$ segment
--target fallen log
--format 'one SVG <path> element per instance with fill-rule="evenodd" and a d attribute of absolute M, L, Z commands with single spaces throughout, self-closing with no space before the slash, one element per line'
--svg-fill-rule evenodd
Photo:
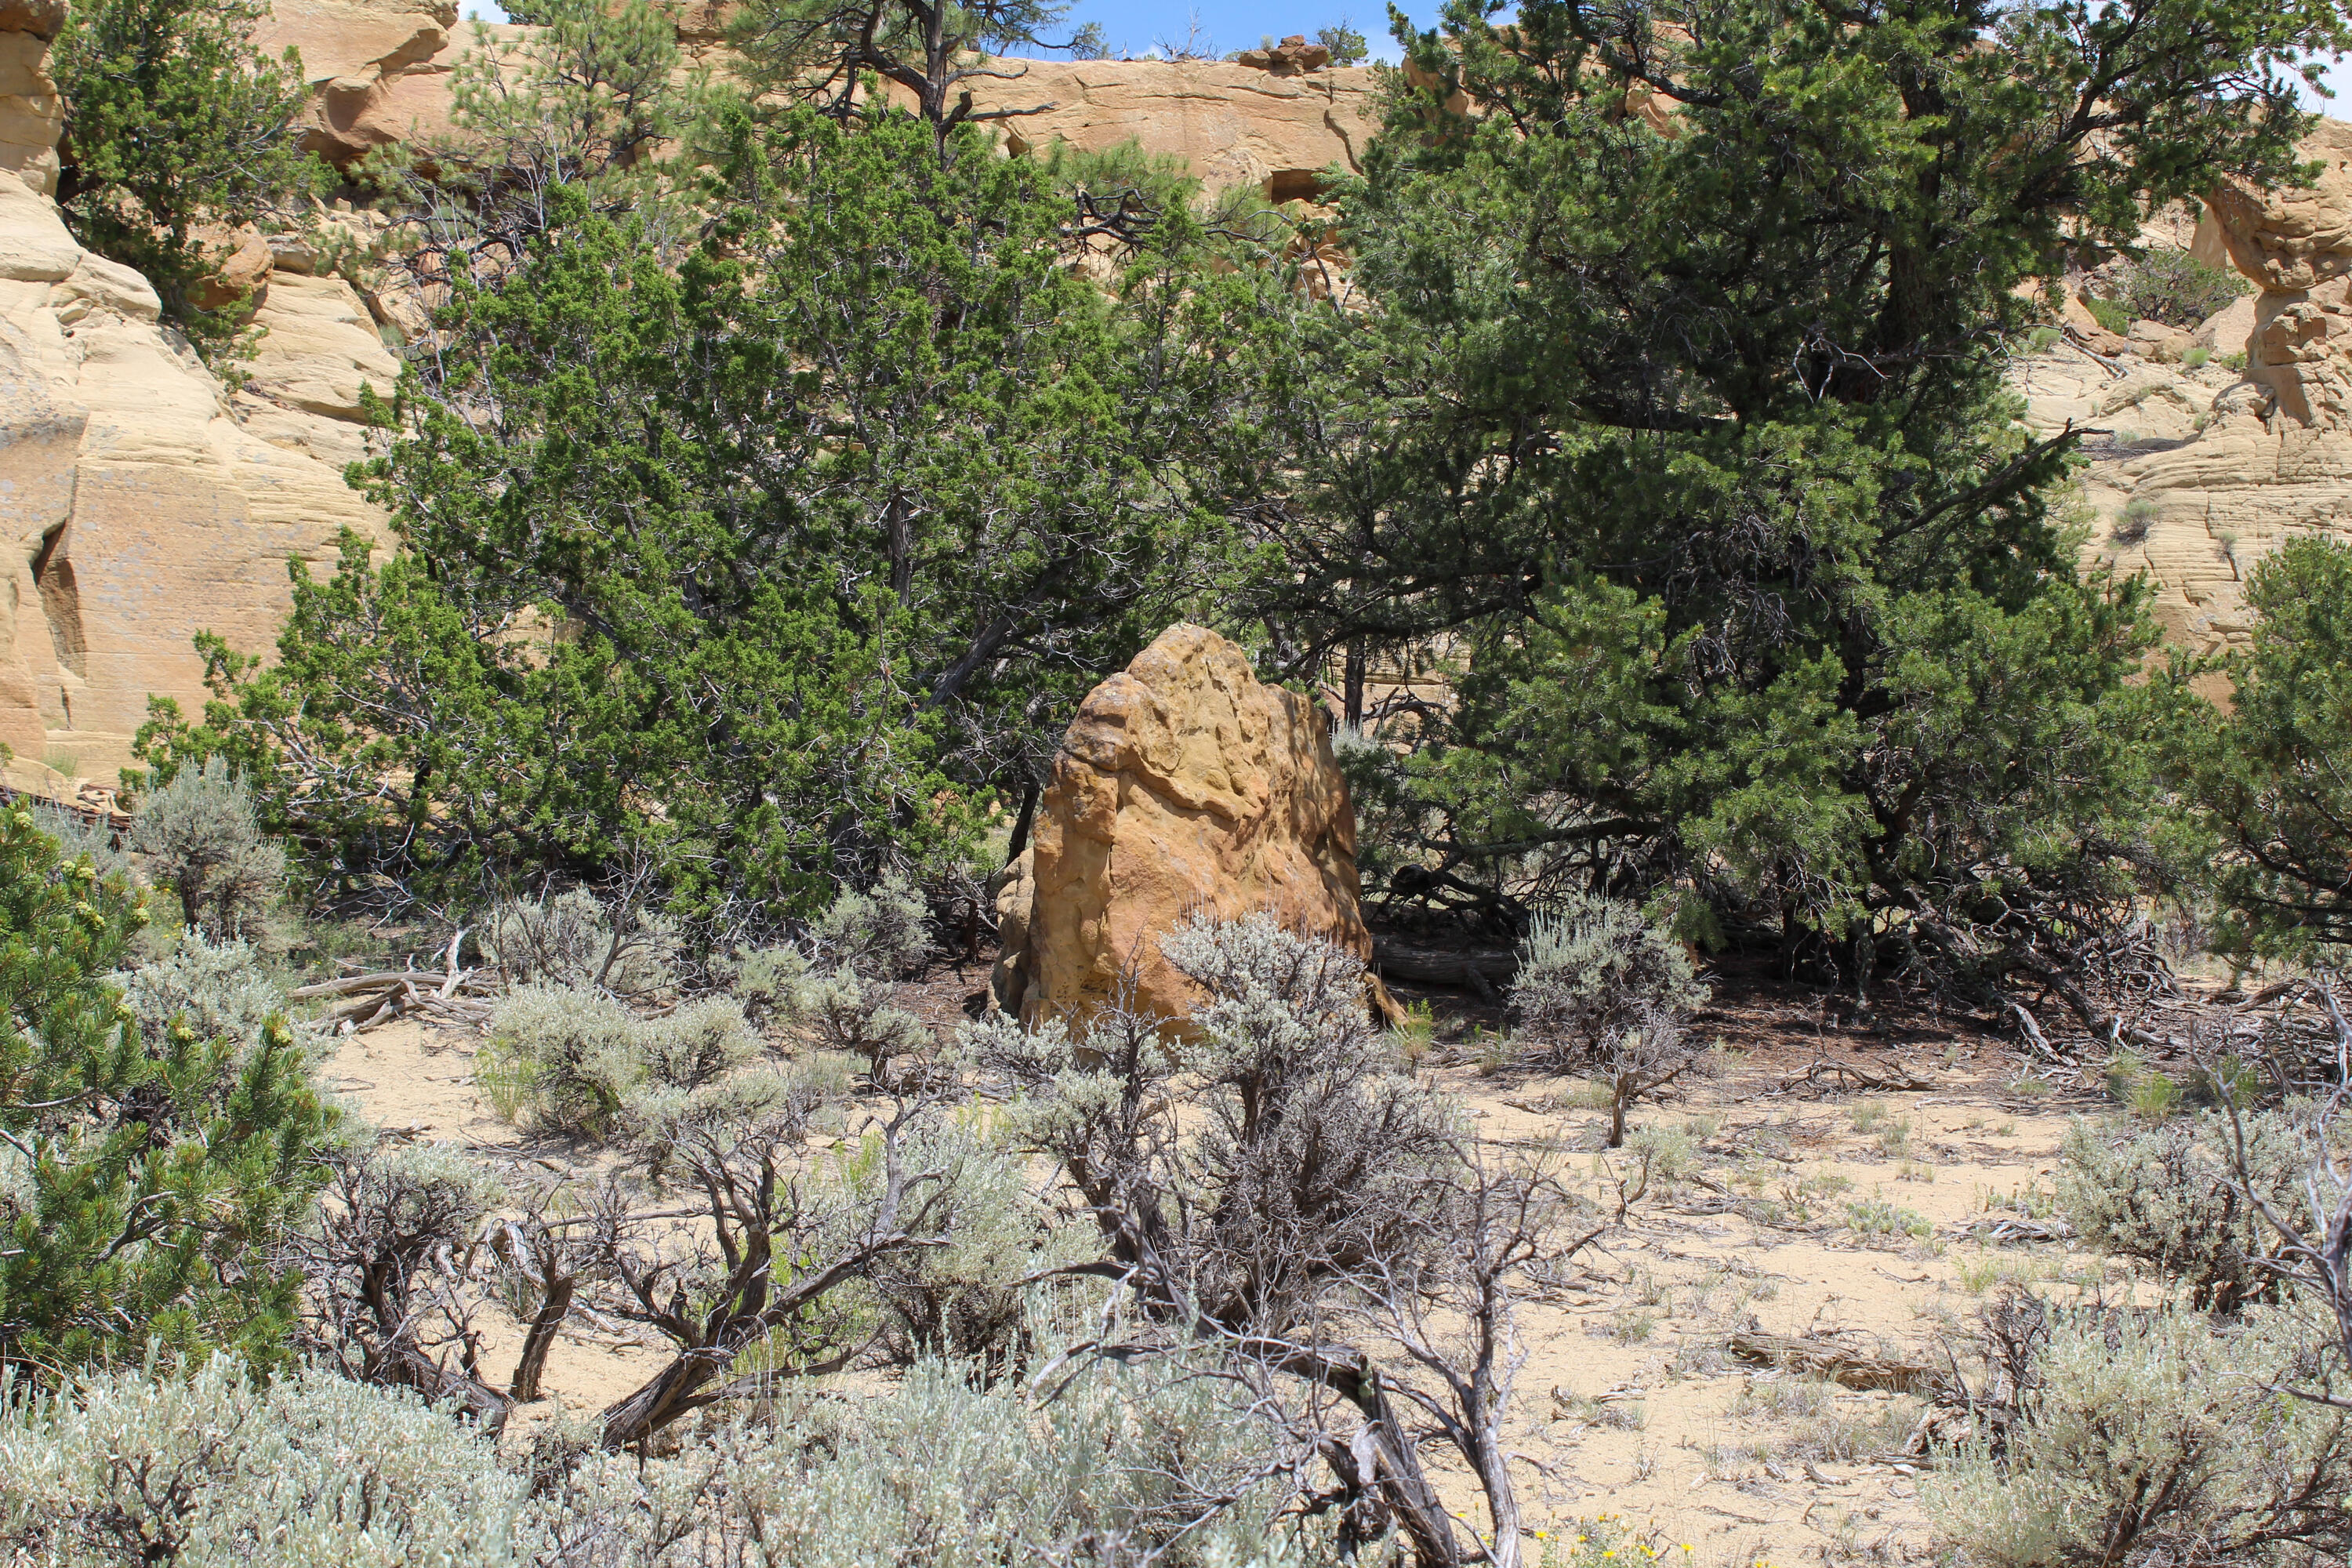
<path fill-rule="evenodd" d="M 1517 954 L 1509 948 L 1450 948 L 1414 943 L 1376 935 L 1371 968 L 1385 980 L 1466 990 L 1487 995 L 1509 984 L 1517 970 Z"/>
<path fill-rule="evenodd" d="M 1817 1085 L 1824 1072 L 1836 1075 L 1839 1089 L 1856 1088 L 1886 1090 L 1927 1090 L 1935 1085 L 1918 1077 L 1907 1064 L 1897 1061 L 1890 1069 L 1874 1072 L 1857 1064 L 1824 1056 L 1818 1058 L 1802 1071 L 1783 1076 L 1779 1088 L 1785 1090 L 1801 1083 Z"/>
<path fill-rule="evenodd" d="M 1933 1394 L 1945 1385 L 1946 1372 L 1926 1364 L 1866 1354 L 1821 1337 L 1780 1335 L 1745 1330 L 1731 1336 L 1727 1349 L 1740 1359 L 1817 1376 L 1852 1389 Z"/>

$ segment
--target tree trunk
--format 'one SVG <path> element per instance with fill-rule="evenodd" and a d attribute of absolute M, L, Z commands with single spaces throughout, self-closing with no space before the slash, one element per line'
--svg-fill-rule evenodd
<path fill-rule="evenodd" d="M 576 1284 L 571 1278 L 556 1279 L 551 1274 L 544 1300 L 529 1330 L 510 1386 L 510 1397 L 518 1404 L 533 1402 L 540 1398 L 543 1369 L 557 1333 L 567 1316 Z"/>

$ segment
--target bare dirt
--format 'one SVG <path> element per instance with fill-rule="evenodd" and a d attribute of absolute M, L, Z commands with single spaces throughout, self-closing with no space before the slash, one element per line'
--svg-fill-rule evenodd
<path fill-rule="evenodd" d="M 1509 1426 L 1529 1529 L 1561 1543 L 1605 1515 L 1670 1561 L 1703 1565 L 1926 1562 L 1931 1533 L 1916 1496 L 1922 1463 L 1902 1452 L 1922 1405 L 1910 1394 L 1849 1388 L 1734 1355 L 1728 1342 L 1740 1331 L 1833 1338 L 1857 1351 L 1942 1366 L 1990 1293 L 2011 1280 L 2066 1291 L 2105 1282 L 2103 1261 L 2058 1241 L 1998 1246 L 1971 1233 L 1987 1219 L 2046 1210 L 2058 1149 L 2070 1115 L 2114 1109 L 2079 1084 L 2036 1079 L 1999 1038 L 1922 1012 L 1863 1013 L 1802 990 L 1743 980 L 1696 1027 L 1720 1042 L 1724 1071 L 1633 1116 L 1636 1142 L 1654 1142 L 1645 1191 L 1638 1154 L 1601 1149 L 1607 1121 L 1586 1084 L 1497 1062 L 1486 1008 L 1440 994 L 1438 1037 L 1420 1070 L 1468 1105 L 1489 1142 L 1551 1158 L 1603 1211 L 1625 1217 L 1520 1309 L 1523 1364 Z M 584 1171 L 595 1152 L 524 1136 L 495 1115 L 473 1082 L 474 1034 L 398 1022 L 341 1041 L 326 1071 L 370 1121 L 399 1138 L 452 1143 L 493 1164 Z M 656 1342 L 625 1324 L 574 1317 L 548 1364 L 549 1405 L 588 1415 L 634 1388 L 667 1360 Z M 938 971 L 908 999 L 942 1028 L 966 1011 L 988 968 L 978 957 Z M 511 1365 L 520 1326 L 497 1310 L 485 1315 L 489 1368 Z M 1483 1517 L 1466 1473 L 1428 1452 L 1451 1505 Z M 1924 1088 L 1863 1087 L 1856 1075 Z"/>

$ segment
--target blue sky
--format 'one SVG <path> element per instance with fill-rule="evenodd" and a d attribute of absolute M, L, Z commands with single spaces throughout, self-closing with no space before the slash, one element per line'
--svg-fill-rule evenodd
<path fill-rule="evenodd" d="M 1075 0 L 1069 14 L 1069 25 L 1099 22 L 1112 48 L 1141 56 L 1161 40 L 1182 41 L 1197 19 L 1199 32 L 1219 53 L 1255 47 L 1265 36 L 1309 35 L 1336 21 L 1349 18 L 1373 46 L 1376 58 L 1395 59 L 1397 49 L 1387 35 L 1386 0 L 1281 0 L 1278 5 L 1245 4 L 1239 0 Z M 2338 118 L 2352 119 L 2352 59 L 2336 62 L 2328 75 L 2336 96 L 2332 101 L 2312 103 Z M 493 21 L 504 20 L 503 12 L 487 0 L 465 0 L 464 14 Z M 1414 3 L 1403 7 L 1418 25 L 1428 26 L 1437 11 L 1434 3 Z"/>

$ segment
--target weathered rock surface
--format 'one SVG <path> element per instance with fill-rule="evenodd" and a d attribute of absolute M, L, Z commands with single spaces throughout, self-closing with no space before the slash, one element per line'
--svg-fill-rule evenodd
<path fill-rule="evenodd" d="M 0 168 L 17 174 L 33 189 L 42 194 L 54 193 L 58 169 L 56 149 L 63 121 L 63 104 L 47 65 L 48 46 L 62 27 L 66 13 L 64 0 L 0 0 Z"/>
<path fill-rule="evenodd" d="M 1276 201 L 1314 196 L 1328 167 L 1351 168 L 1376 120 L 1374 72 L 1362 68 L 1326 68 L 1327 49 L 1287 39 L 1262 62 L 1005 60 L 1003 78 L 978 78 L 969 82 L 978 109 L 1052 107 L 1003 123 L 1013 146 L 1046 146 L 1058 140 L 1090 152 L 1137 140 L 1148 153 L 1179 156 L 1214 191 L 1253 185 Z M 309 146 L 342 166 L 387 143 L 426 143 L 453 134 L 448 101 L 452 69 L 469 50 L 511 50 L 530 35 L 530 27 L 451 23 L 449 11 L 410 0 L 279 0 L 261 38 L 271 50 L 297 47 L 314 92 Z M 691 57 L 723 58 L 717 46 L 734 8 L 724 0 L 669 0 L 681 41 Z"/>
<path fill-rule="evenodd" d="M 2287 537 L 2310 531 L 2352 534 L 2352 123 L 2324 120 L 2304 147 L 2326 169 L 2314 188 L 2264 193 L 2234 186 L 2216 192 L 2188 247 L 2203 260 L 2231 263 L 2257 288 L 2185 335 L 2137 331 L 2131 341 L 2086 332 L 2069 311 L 2074 339 L 2110 359 L 2105 363 L 2069 342 L 2023 363 L 2016 376 L 2031 426 L 2048 432 L 2066 423 L 2109 433 L 2088 443 L 2085 492 L 2097 519 L 2085 559 L 2148 575 L 2156 590 L 2155 611 L 2170 641 L 2203 652 L 2241 641 L 2251 629 L 2242 584 L 2253 563 Z"/>
<path fill-rule="evenodd" d="M 1235 63 L 1193 61 L 1031 61 L 1018 79 L 986 83 L 987 107 L 1055 106 L 1047 112 L 1006 122 L 1014 146 L 1045 146 L 1059 139 L 1081 150 L 1099 151 L 1134 139 L 1149 153 L 1181 157 L 1206 186 L 1217 191 L 1254 185 L 1274 201 L 1313 198 L 1322 188 L 1322 172 L 1333 166 L 1351 170 L 1376 124 L 1374 72 L 1360 67 L 1280 74 Z"/>
<path fill-rule="evenodd" d="M 268 650 L 289 604 L 288 557 L 329 561 L 341 528 L 378 529 L 375 513 L 312 448 L 333 428 L 344 460 L 357 454 L 356 382 L 365 375 L 389 395 L 397 369 L 345 286 L 332 279 L 278 279 L 250 246 L 231 259 L 242 284 L 261 287 L 265 353 L 243 403 L 278 423 L 270 437 L 238 417 L 238 405 L 177 335 L 158 324 L 159 300 L 142 276 L 82 250 L 45 191 L 55 166 L 0 150 L 0 541 L 6 548 L 0 595 L 0 741 L 12 750 L 11 782 L 58 793 L 79 776 L 111 784 L 153 692 L 194 706 L 205 694 L 194 634 L 214 629 L 245 650 Z M 0 58 L 56 29 L 43 7 L 0 0 Z"/>
<path fill-rule="evenodd" d="M 998 1005 L 1029 1018 L 1086 1016 L 1106 1005 L 1131 969 L 1134 1007 L 1181 1019 L 1198 1000 L 1193 988 L 1160 954 L 1159 938 L 1200 910 L 1232 919 L 1264 910 L 1369 959 L 1371 948 L 1360 909 L 1353 809 L 1319 710 L 1308 698 L 1257 681 L 1242 649 L 1199 626 L 1175 625 L 1088 696 L 1068 731 L 1037 812 L 1032 845 L 1007 875 L 998 906 L 1008 952 L 996 978 Z"/>

